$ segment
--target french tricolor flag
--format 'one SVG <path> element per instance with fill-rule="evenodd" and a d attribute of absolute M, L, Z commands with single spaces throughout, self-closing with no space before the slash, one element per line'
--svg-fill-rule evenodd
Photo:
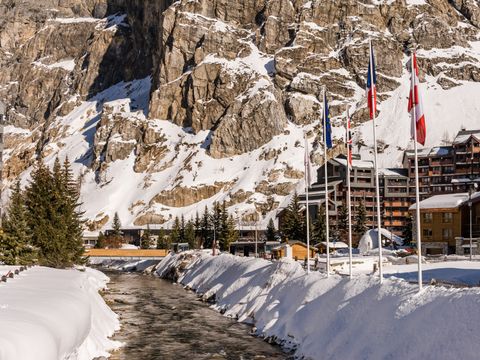
<path fill-rule="evenodd" d="M 371 42 L 369 44 L 369 64 L 367 82 L 367 89 L 368 105 L 370 112 L 370 119 L 374 119 L 376 113 L 377 107 L 377 103 L 376 105 L 377 100 L 376 79 L 375 63 L 373 49 Z"/>
<path fill-rule="evenodd" d="M 411 79 L 411 87 L 409 97 L 408 106 L 408 110 L 411 114 L 412 118 L 411 133 L 412 138 L 422 145 L 425 145 L 426 135 L 426 126 L 424 113 L 421 99 L 419 91 L 419 73 L 417 63 L 417 59 L 414 52 L 409 63 L 412 76 Z"/>

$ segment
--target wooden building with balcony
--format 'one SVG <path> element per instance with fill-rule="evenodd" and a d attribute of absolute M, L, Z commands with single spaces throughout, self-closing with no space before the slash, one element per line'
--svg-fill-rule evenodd
<path fill-rule="evenodd" d="M 422 247 L 422 254 L 427 255 L 454 254 L 463 255 L 469 252 L 470 222 L 469 202 L 470 198 L 468 193 L 457 193 L 455 194 L 446 194 L 433 196 L 420 202 L 420 220 Z M 477 243 L 480 238 L 480 193 L 472 194 L 472 225 L 475 253 L 480 254 L 477 249 Z M 416 223 L 417 220 L 415 214 L 417 204 L 413 204 L 409 209 Z M 413 240 L 416 241 L 415 226 Z"/>

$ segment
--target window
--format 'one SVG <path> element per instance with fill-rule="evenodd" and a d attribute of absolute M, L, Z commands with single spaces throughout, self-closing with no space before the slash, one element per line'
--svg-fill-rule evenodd
<path fill-rule="evenodd" d="M 443 228 L 442 231 L 442 236 L 444 240 L 448 240 L 452 238 L 452 229 L 450 228 Z"/>
<path fill-rule="evenodd" d="M 433 214 L 431 213 L 423 213 L 423 221 L 426 223 L 431 223 L 433 219 Z"/>
<path fill-rule="evenodd" d="M 423 229 L 423 236 L 426 237 L 431 237 L 432 235 L 432 229 Z"/>
<path fill-rule="evenodd" d="M 453 214 L 449 212 L 445 213 L 444 212 L 442 218 L 443 222 L 444 223 L 452 223 L 453 219 Z"/>

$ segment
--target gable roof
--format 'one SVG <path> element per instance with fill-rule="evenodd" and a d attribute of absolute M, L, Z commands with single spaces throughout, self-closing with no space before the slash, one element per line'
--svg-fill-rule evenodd
<path fill-rule="evenodd" d="M 453 144 L 462 144 L 466 142 L 472 137 L 473 137 L 478 141 L 480 141 L 480 130 L 461 130 L 454 139 Z"/>
<path fill-rule="evenodd" d="M 455 194 L 448 194 L 436 195 L 428 198 L 420 202 L 420 210 L 427 209 L 455 209 L 461 206 L 469 198 L 468 193 L 459 193 Z M 410 206 L 409 210 L 416 210 L 416 203 Z"/>

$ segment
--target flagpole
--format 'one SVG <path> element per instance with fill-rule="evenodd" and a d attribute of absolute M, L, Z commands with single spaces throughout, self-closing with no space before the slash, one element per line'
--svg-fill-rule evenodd
<path fill-rule="evenodd" d="M 415 170 L 415 179 L 416 201 L 416 237 L 417 241 L 418 273 L 418 281 L 419 291 L 421 291 L 423 287 L 422 270 L 422 262 L 421 239 L 420 213 L 419 184 L 418 162 L 417 131 L 416 109 L 415 86 L 415 74 L 414 53 L 412 50 L 411 63 L 411 79 L 412 115 L 412 119 L 414 138 L 414 148 Z"/>
<path fill-rule="evenodd" d="M 328 156 L 327 151 L 327 120 L 326 115 L 327 117 L 326 106 L 326 89 L 324 85 L 323 90 L 323 101 L 324 135 L 324 162 L 325 196 L 325 205 L 326 227 L 326 254 L 327 252 L 326 267 L 327 277 L 331 276 L 330 275 L 330 255 L 329 250 L 330 252 L 329 235 L 329 220 L 328 197 L 328 171 L 327 160 Z"/>
<path fill-rule="evenodd" d="M 347 144 L 347 195 L 348 217 L 348 235 L 349 257 L 349 273 L 350 279 L 352 276 L 352 235 L 351 212 L 351 194 L 350 173 L 351 172 L 350 165 L 350 161 L 351 151 L 350 144 L 351 140 L 350 135 L 351 137 L 350 130 L 350 121 L 349 110 L 347 107 L 347 134 L 346 138 Z"/>
<path fill-rule="evenodd" d="M 308 145 L 307 134 L 305 130 L 304 134 L 305 144 L 305 180 L 306 202 L 306 220 L 307 242 L 307 274 L 311 273 L 310 272 L 310 229 L 309 225 L 310 221 L 309 212 L 309 190 L 310 182 L 308 157 L 309 157 L 308 149 Z"/>
<path fill-rule="evenodd" d="M 374 156 L 374 166 L 376 186 L 377 222 L 378 237 L 379 257 L 379 273 L 380 283 L 383 283 L 383 267 L 382 252 L 381 229 L 381 223 L 380 200 L 379 182 L 378 167 L 377 144 L 376 135 L 376 116 L 375 91 L 373 91 L 373 87 L 377 85 L 374 82 L 373 54 L 372 42 L 369 39 L 370 57 L 370 80 L 372 88 L 371 95 L 373 119 L 372 124 L 373 124 Z"/>

